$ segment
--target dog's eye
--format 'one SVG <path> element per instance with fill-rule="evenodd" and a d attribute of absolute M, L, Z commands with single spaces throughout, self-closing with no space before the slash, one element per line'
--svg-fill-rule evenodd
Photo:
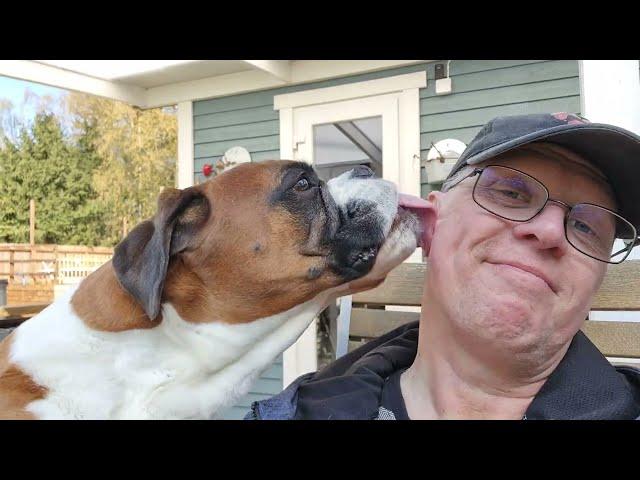
<path fill-rule="evenodd" d="M 301 178 L 295 185 L 294 188 L 296 191 L 304 191 L 309 189 L 310 187 L 309 181 L 305 178 Z"/>

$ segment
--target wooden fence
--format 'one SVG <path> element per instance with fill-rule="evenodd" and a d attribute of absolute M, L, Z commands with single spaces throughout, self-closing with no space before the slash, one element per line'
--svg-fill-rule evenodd
<path fill-rule="evenodd" d="M 44 244 L 33 245 L 27 244 L 6 244 L 0 244 L 0 279 L 7 279 L 10 285 L 15 284 L 23 285 L 48 284 L 68 285 L 77 283 L 111 258 L 113 254 L 113 249 L 106 247 L 94 247 Z"/>
<path fill-rule="evenodd" d="M 8 305 L 18 305 L 34 303 L 46 304 L 51 302 L 70 285 L 76 284 L 111 258 L 113 254 L 113 248 L 42 244 L 15 244 L 0 243 L 0 279 L 9 280 L 6 289 L 6 301 Z"/>

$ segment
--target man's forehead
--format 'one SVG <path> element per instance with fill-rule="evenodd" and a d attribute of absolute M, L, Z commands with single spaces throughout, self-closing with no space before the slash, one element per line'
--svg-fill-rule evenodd
<path fill-rule="evenodd" d="M 588 160 L 576 153 L 566 148 L 559 145 L 548 143 L 538 142 L 523 146 L 514 152 L 520 151 L 522 153 L 532 153 L 576 167 L 581 171 L 586 173 L 597 181 L 604 182 L 609 185 L 608 179 L 598 167 Z"/>
<path fill-rule="evenodd" d="M 526 145 L 517 149 L 510 151 L 486 161 L 482 164 L 500 163 L 508 167 L 515 159 L 540 158 L 557 163 L 562 166 L 563 171 L 577 174 L 588 178 L 604 193 L 614 202 L 613 209 L 617 203 L 617 198 L 607 178 L 601 170 L 594 164 L 578 154 L 563 147 L 555 144 L 538 142 Z"/>

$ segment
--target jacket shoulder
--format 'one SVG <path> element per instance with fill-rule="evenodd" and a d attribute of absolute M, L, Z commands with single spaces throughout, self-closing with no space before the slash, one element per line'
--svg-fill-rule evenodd
<path fill-rule="evenodd" d="M 414 359 L 417 351 L 418 321 L 401 326 L 367 343 L 361 347 L 336 360 L 320 371 L 306 374 L 300 377 L 278 394 L 265 400 L 254 402 L 245 419 L 374 419 L 378 414 L 383 384 L 387 377 L 396 371 L 410 366 Z"/>

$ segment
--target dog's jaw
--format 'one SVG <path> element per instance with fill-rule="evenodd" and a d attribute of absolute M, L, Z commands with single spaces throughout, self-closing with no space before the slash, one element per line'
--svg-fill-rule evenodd
<path fill-rule="evenodd" d="M 350 294 L 369 289 L 374 287 L 383 282 L 389 272 L 406 260 L 415 251 L 418 246 L 421 227 L 418 220 L 415 215 L 406 211 L 401 211 L 395 220 L 389 235 L 381 247 L 371 271 L 366 275 L 349 283 L 348 290 Z"/>

